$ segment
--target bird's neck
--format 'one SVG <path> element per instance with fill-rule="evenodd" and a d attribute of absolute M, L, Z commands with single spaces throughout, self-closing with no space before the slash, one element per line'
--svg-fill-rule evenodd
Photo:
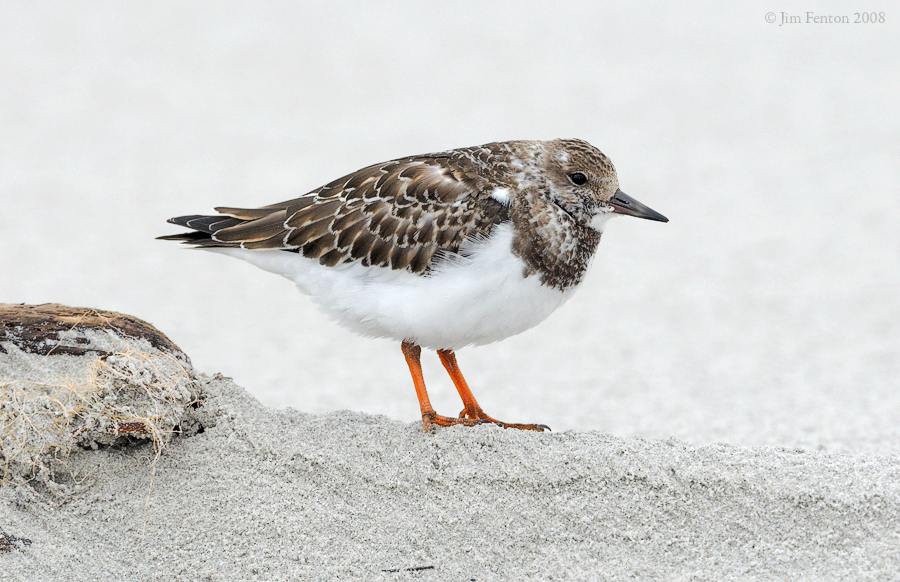
<path fill-rule="evenodd" d="M 526 264 L 525 276 L 539 276 L 542 284 L 564 291 L 579 284 L 589 268 L 601 238 L 601 233 L 589 226 L 580 224 L 560 208 L 534 191 L 523 191 L 516 199 L 511 209 L 511 219 L 515 232 L 512 244 L 512 252 Z"/>

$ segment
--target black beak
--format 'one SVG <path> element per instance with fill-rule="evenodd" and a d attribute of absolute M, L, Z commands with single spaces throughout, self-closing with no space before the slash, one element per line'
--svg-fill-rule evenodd
<path fill-rule="evenodd" d="M 608 202 L 613 208 L 614 213 L 633 216 L 646 219 L 663 222 L 668 222 L 668 219 L 664 216 L 632 198 L 618 189 L 612 198 Z"/>

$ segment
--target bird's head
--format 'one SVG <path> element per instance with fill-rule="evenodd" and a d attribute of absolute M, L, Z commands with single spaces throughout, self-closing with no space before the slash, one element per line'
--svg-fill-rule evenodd
<path fill-rule="evenodd" d="M 608 219 L 619 214 L 666 222 L 667 218 L 620 191 L 616 170 L 607 156 L 586 141 L 575 139 L 558 139 L 545 143 L 545 175 L 547 191 L 551 201 L 577 222 L 602 232 Z"/>

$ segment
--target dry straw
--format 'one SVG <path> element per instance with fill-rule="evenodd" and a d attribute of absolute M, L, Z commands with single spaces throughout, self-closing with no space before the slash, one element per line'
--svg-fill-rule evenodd
<path fill-rule="evenodd" d="M 200 402 L 199 386 L 190 365 L 169 354 L 151 347 L 147 341 L 116 338 L 119 348 L 111 353 L 93 351 L 81 356 L 36 355 L 23 353 L 7 343 L 7 354 L 0 356 L 18 359 L 18 370 L 33 362 L 27 373 L 17 378 L 0 378 L 0 482 L 37 480 L 50 485 L 60 483 L 58 472 L 67 470 L 66 459 L 75 451 L 148 439 L 153 443 L 156 458 L 173 435 L 180 432 L 196 432 L 198 422 L 194 413 Z M 107 342 L 113 337 L 107 332 L 93 330 L 82 333 L 89 337 L 102 334 Z"/>

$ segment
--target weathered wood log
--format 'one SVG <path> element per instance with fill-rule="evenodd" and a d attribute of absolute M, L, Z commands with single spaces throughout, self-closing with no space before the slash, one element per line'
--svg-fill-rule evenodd
<path fill-rule="evenodd" d="M 68 306 L 52 303 L 37 305 L 15 304 L 0 304 L 0 353 L 6 353 L 1 342 L 10 342 L 22 351 L 42 355 L 84 355 L 89 352 L 100 353 L 104 351 L 84 345 L 90 342 L 77 332 L 88 330 L 108 330 L 120 337 L 134 339 L 145 339 L 155 348 L 190 361 L 183 351 L 154 326 L 138 318 L 117 312 Z"/>

